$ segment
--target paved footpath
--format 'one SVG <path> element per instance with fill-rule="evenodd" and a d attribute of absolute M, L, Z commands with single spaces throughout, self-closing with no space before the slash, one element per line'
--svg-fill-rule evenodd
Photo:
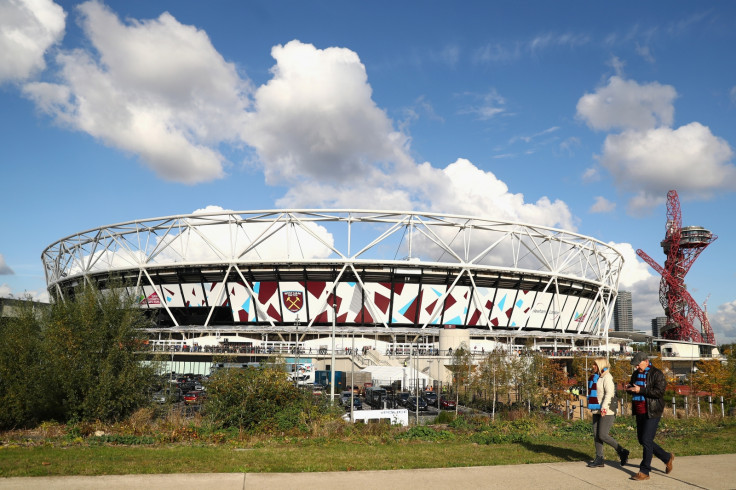
<path fill-rule="evenodd" d="M 672 473 L 665 476 L 663 464 L 655 459 L 650 480 L 642 482 L 630 481 L 629 477 L 638 471 L 638 461 L 631 460 L 627 467 L 608 461 L 605 468 L 587 468 L 584 462 L 573 462 L 457 468 L 381 471 L 310 473 L 237 473 L 129 475 L 60 477 L 0 478 L 0 489 L 48 490 L 53 489 L 101 489 L 108 490 L 137 488 L 147 488 L 179 490 L 186 488 L 205 488 L 209 490 L 280 489 L 309 489 L 374 490 L 381 487 L 434 489 L 471 488 L 501 488 L 505 490 L 535 487 L 547 489 L 582 489 L 597 488 L 612 489 L 643 488 L 736 489 L 736 453 L 725 455 L 676 457 Z"/>

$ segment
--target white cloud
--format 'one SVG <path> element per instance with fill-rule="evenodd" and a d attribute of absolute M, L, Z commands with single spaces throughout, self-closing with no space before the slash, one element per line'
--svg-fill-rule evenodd
<path fill-rule="evenodd" d="M 628 243 L 619 243 L 609 242 L 608 245 L 617 249 L 624 256 L 624 265 L 619 280 L 619 290 L 632 291 L 632 307 L 634 318 L 634 329 L 651 332 L 651 319 L 665 314 L 659 302 L 659 291 L 660 277 L 653 273 L 652 269 L 644 262 L 639 259 L 632 245 Z"/>
<path fill-rule="evenodd" d="M 635 49 L 638 54 L 646 61 L 650 63 L 655 63 L 655 59 L 651 52 L 649 46 L 642 46 L 637 43 Z"/>
<path fill-rule="evenodd" d="M 713 314 L 709 314 L 709 320 L 715 335 L 717 344 L 732 343 L 736 342 L 736 300 L 719 305 L 717 312 Z"/>
<path fill-rule="evenodd" d="M 635 193 L 628 203 L 628 211 L 634 215 L 644 214 L 657 204 L 661 203 L 668 190 L 673 189 L 690 198 L 710 198 L 715 192 L 736 190 L 736 168 L 731 162 L 734 153 L 727 141 L 712 134 L 708 127 L 695 121 L 673 129 L 675 88 L 654 82 L 645 85 L 613 75 L 607 85 L 598 89 L 595 93 L 583 95 L 577 105 L 577 115 L 593 129 L 621 131 L 606 136 L 599 162 L 613 176 L 618 190 Z"/>
<path fill-rule="evenodd" d="M 585 183 L 598 182 L 601 178 L 600 172 L 596 167 L 591 167 L 586 169 L 580 179 Z"/>
<path fill-rule="evenodd" d="M 472 97 L 478 101 L 478 102 L 471 106 L 463 108 L 458 112 L 461 114 L 471 114 L 475 115 L 481 120 L 487 120 L 492 118 L 497 115 L 505 112 L 505 99 L 494 89 L 490 89 L 486 94 L 464 94 Z"/>
<path fill-rule="evenodd" d="M 607 213 L 611 212 L 615 210 L 616 204 L 602 196 L 597 196 L 594 203 L 589 210 L 590 213 Z"/>
<path fill-rule="evenodd" d="M 4 257 L 1 253 L 0 256 L 0 275 L 10 275 L 14 274 L 14 271 L 9 267 L 5 261 Z"/>
<path fill-rule="evenodd" d="M 47 50 L 62 39 L 64 35 L 66 14 L 61 7 L 50 0 L 9 0 L 0 3 L 0 83 L 7 81 L 22 81 L 44 70 L 46 65 L 44 56 Z"/>
<path fill-rule="evenodd" d="M 566 203 L 542 196 L 529 204 L 522 194 L 513 193 L 494 175 L 461 158 L 443 169 L 415 162 L 410 154 L 410 140 L 374 101 L 366 70 L 355 51 L 337 47 L 322 49 L 296 40 L 273 48 L 272 78 L 255 91 L 214 48 L 205 32 L 180 23 L 166 12 L 154 20 L 128 20 L 124 23 L 104 5 L 93 1 L 79 5 L 80 25 L 90 48 L 60 52 L 56 59 L 59 68 L 55 83 L 32 83 L 25 86 L 25 94 L 60 123 L 89 134 L 114 147 L 138 156 L 163 179 L 194 184 L 224 176 L 226 161 L 217 148 L 221 145 L 237 148 L 246 144 L 254 150 L 268 184 L 289 188 L 277 204 L 289 207 L 310 207 L 314 206 L 409 209 L 468 214 L 574 229 L 574 221 Z M 492 89 L 471 110 L 485 119 L 503 111 L 504 99 Z M 562 36 L 560 43 L 574 42 Z"/>
<path fill-rule="evenodd" d="M 48 292 L 44 290 L 42 291 L 28 290 L 21 292 L 14 292 L 12 288 L 7 284 L 0 284 L 0 297 L 7 298 L 24 299 L 29 298 L 35 301 L 48 303 L 50 299 Z"/>
<path fill-rule="evenodd" d="M 601 130 L 607 130 L 620 128 L 644 130 L 661 126 L 670 126 L 674 118 L 674 109 L 673 102 L 677 95 L 676 91 L 672 86 L 664 85 L 654 82 L 643 86 L 632 80 L 626 80 L 618 76 L 611 76 L 608 85 L 600 88 L 594 94 L 585 94 L 577 103 L 577 116 L 584 120 L 592 129 Z"/>
<path fill-rule="evenodd" d="M 561 142 L 559 145 L 559 149 L 569 155 L 574 155 L 574 148 L 578 147 L 582 144 L 578 137 L 569 137 Z"/>
<path fill-rule="evenodd" d="M 669 128 L 660 128 L 643 131 L 625 131 L 619 134 L 607 135 L 600 159 L 601 163 L 614 177 L 619 187 L 642 192 L 649 196 L 663 196 L 670 189 L 678 189 L 679 193 L 697 196 L 708 196 L 715 190 L 736 190 L 736 167 L 728 162 L 734 154 L 726 141 L 713 135 L 708 128 L 695 122 L 674 130 Z"/>
<path fill-rule="evenodd" d="M 263 165 L 268 184 L 298 183 L 303 177 L 315 177 L 332 182 L 352 181 L 357 176 L 370 179 L 372 174 L 412 163 L 406 151 L 407 138 L 393 129 L 392 122 L 371 98 L 372 93 L 363 64 L 354 52 L 344 48 L 329 48 L 321 50 L 309 44 L 292 41 L 285 45 L 274 47 L 271 52 L 277 63 L 272 69 L 273 77 L 268 83 L 258 88 L 255 94 L 255 109 L 242 132 L 242 139 L 256 149 Z"/>
<path fill-rule="evenodd" d="M 215 148 L 219 142 L 237 140 L 236 128 L 242 125 L 244 110 L 247 106 L 248 83 L 239 77 L 234 66 L 226 62 L 213 47 L 205 33 L 190 26 L 182 25 L 166 12 L 156 20 L 122 22 L 108 9 L 98 2 L 87 2 L 79 6 L 82 27 L 96 53 L 79 50 L 62 52 L 55 58 L 60 67 L 59 84 L 33 83 L 26 85 L 24 93 L 60 123 L 98 138 L 106 144 L 137 155 L 163 179 L 187 183 L 206 181 L 223 176 L 225 160 Z"/>

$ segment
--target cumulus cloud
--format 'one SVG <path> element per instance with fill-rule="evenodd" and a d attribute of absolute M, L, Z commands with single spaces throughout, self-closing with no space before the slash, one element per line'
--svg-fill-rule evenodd
<path fill-rule="evenodd" d="M 680 193 L 692 196 L 706 197 L 716 190 L 736 190 L 736 167 L 729 162 L 734 153 L 726 141 L 713 135 L 708 128 L 696 122 L 674 129 L 664 127 L 643 131 L 629 130 L 621 133 L 608 135 L 605 140 L 600 162 L 614 177 L 618 186 L 632 190 L 642 190 L 646 196 L 663 196 L 670 189 L 676 188 Z"/>
<path fill-rule="evenodd" d="M 62 125 L 88 133 L 110 146 L 138 155 L 144 163 L 164 179 L 187 183 L 201 182 L 221 177 L 224 173 L 225 160 L 215 148 L 219 142 L 237 140 L 235 128 L 239 127 L 248 103 L 248 83 L 240 78 L 233 64 L 226 62 L 214 48 L 205 32 L 181 24 L 166 12 L 156 20 L 122 22 L 107 8 L 96 1 L 80 4 L 81 26 L 95 51 L 62 51 L 55 57 L 60 69 L 58 83 L 28 83 L 23 92 Z"/>
<path fill-rule="evenodd" d="M 285 45 L 275 47 L 272 52 L 276 61 L 272 80 L 256 90 L 254 107 L 243 133 L 243 139 L 256 150 L 268 182 L 291 187 L 276 204 L 287 207 L 343 207 L 403 210 L 416 209 L 449 213 L 461 213 L 575 229 L 574 221 L 566 203 L 544 197 L 527 204 L 523 195 L 513 193 L 491 172 L 480 169 L 466 159 L 459 159 L 443 168 L 413 161 L 409 153 L 409 137 L 394 129 L 394 122 L 374 103 L 364 67 L 355 53 L 343 48 L 319 49 L 296 40 Z"/>
<path fill-rule="evenodd" d="M 14 274 L 14 272 L 7 264 L 2 254 L 0 254 L 0 275 L 10 275 Z"/>
<path fill-rule="evenodd" d="M 718 344 L 731 343 L 736 342 L 736 300 L 720 305 L 714 314 L 709 314 L 709 319 Z"/>
<path fill-rule="evenodd" d="M 734 153 L 727 141 L 712 134 L 707 126 L 694 122 L 674 128 L 674 101 L 677 95 L 673 87 L 657 83 L 641 84 L 618 75 L 610 77 L 607 85 L 581 97 L 577 105 L 577 116 L 594 130 L 619 130 L 606 136 L 599 162 L 613 177 L 619 190 L 634 193 L 628 205 L 631 214 L 644 214 L 654 205 L 661 203 L 668 190 L 673 189 L 690 198 L 710 198 L 715 192 L 736 190 L 736 168 L 731 162 Z"/>
<path fill-rule="evenodd" d="M 406 151 L 407 137 L 393 129 L 392 122 L 372 100 L 372 89 L 368 83 L 365 68 L 356 53 L 344 48 L 329 48 L 322 50 L 298 41 L 292 41 L 286 45 L 274 47 L 271 52 L 277 64 L 272 68 L 273 78 L 255 91 L 255 111 L 250 114 L 242 133 L 243 140 L 256 149 L 263 164 L 267 182 L 271 184 L 295 183 L 305 177 L 316 177 L 334 182 L 352 181 L 358 174 L 362 177 L 399 166 L 411 164 L 411 160 Z"/>
<path fill-rule="evenodd" d="M 14 292 L 11 286 L 5 283 L 0 284 L 0 297 L 5 298 L 25 299 L 29 298 L 34 301 L 47 303 L 50 301 L 50 297 L 47 291 L 26 290 L 22 292 Z"/>
<path fill-rule="evenodd" d="M 639 259 L 632 245 L 628 243 L 621 243 L 609 242 L 608 244 L 620 252 L 624 258 L 624 265 L 619 280 L 619 290 L 632 291 L 632 307 L 634 319 L 634 329 L 651 332 L 651 319 L 665 315 L 659 301 L 659 291 L 660 277 L 654 273 L 648 265 Z"/>
<path fill-rule="evenodd" d="M 9 0 L 0 3 L 0 19 L 2 19 L 2 28 L 0 28 L 0 83 L 8 81 L 22 81 L 44 70 L 46 66 L 45 57 L 47 50 L 61 40 L 64 34 L 66 14 L 61 7 L 50 0 Z"/>
<path fill-rule="evenodd" d="M 616 204 L 602 196 L 597 196 L 594 203 L 589 210 L 590 213 L 607 213 L 611 212 L 615 210 Z"/>
<path fill-rule="evenodd" d="M 577 103 L 577 115 L 590 127 L 597 130 L 605 130 L 626 128 L 643 130 L 664 125 L 669 126 L 673 123 L 674 115 L 674 109 L 673 102 L 677 95 L 673 87 L 655 82 L 645 85 L 641 85 L 632 80 L 626 80 L 619 76 L 611 76 L 607 85 L 598 89 L 595 93 L 584 95 Z"/>
<path fill-rule="evenodd" d="M 410 152 L 411 137 L 374 102 L 366 70 L 356 52 L 335 46 L 323 49 L 295 40 L 272 48 L 274 63 L 269 81 L 256 88 L 216 51 L 205 32 L 180 23 L 167 12 L 152 20 L 121 20 L 109 8 L 94 0 L 77 6 L 80 28 L 89 41 L 82 49 L 59 51 L 55 61 L 59 69 L 50 80 L 25 84 L 24 93 L 60 124 L 89 134 L 108 145 L 136 155 L 162 179 L 186 183 L 197 183 L 223 177 L 228 164 L 220 148 L 251 148 L 268 184 L 288 189 L 277 205 L 292 207 L 326 206 L 457 212 L 572 229 L 576 226 L 566 203 L 539 195 L 529 203 L 522 194 L 514 193 L 492 173 L 464 159 L 440 167 L 414 161 Z M 485 119 L 504 111 L 504 99 L 492 89 L 468 110 Z"/>

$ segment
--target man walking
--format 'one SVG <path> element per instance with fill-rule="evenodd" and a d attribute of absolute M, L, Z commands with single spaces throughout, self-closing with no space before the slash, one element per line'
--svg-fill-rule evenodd
<path fill-rule="evenodd" d="M 666 381 L 663 373 L 651 364 L 646 353 L 638 351 L 631 360 L 631 365 L 636 367 L 626 388 L 628 392 L 632 393 L 632 413 L 636 416 L 637 434 L 638 440 L 643 449 L 643 457 L 637 474 L 631 477 L 632 480 L 648 480 L 651 469 L 651 462 L 654 455 L 665 464 L 665 471 L 667 475 L 672 471 L 675 455 L 664 450 L 654 440 L 659 422 L 664 410 L 664 393 L 666 389 Z"/>

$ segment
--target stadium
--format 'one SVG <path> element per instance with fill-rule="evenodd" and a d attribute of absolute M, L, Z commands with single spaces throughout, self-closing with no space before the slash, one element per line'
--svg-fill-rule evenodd
<path fill-rule="evenodd" d="M 230 355 L 233 363 L 260 361 L 264 356 L 281 355 L 302 370 L 406 367 L 410 355 L 426 381 L 446 378 L 447 361 L 459 347 L 478 355 L 500 348 L 510 353 L 529 348 L 551 355 L 619 349 L 621 345 L 609 345 L 608 330 L 624 258 L 617 250 L 593 238 L 554 228 L 475 217 L 432 213 L 360 210 L 299 210 L 221 211 L 136 220 L 92 229 L 61 238 L 42 252 L 48 290 L 56 300 L 70 295 L 85 282 L 103 290 L 121 286 L 150 317 L 149 348 L 171 353 L 171 369 L 181 372 L 208 372 L 216 355 Z"/>

